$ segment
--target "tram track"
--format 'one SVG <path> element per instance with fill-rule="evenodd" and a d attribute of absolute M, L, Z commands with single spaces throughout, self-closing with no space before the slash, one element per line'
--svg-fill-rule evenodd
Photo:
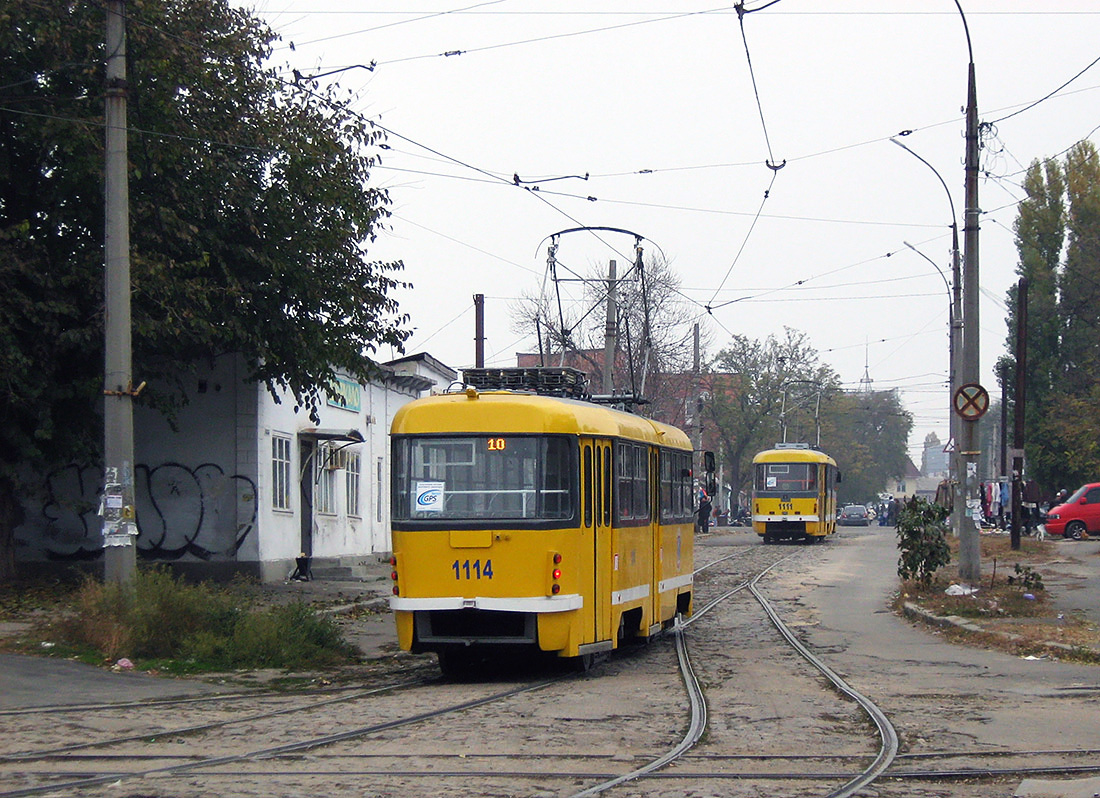
<path fill-rule="evenodd" d="M 88 749 L 116 745 L 159 737 L 179 737 L 226 727 L 236 724 L 249 723 L 302 712 L 313 711 L 323 707 L 351 701 L 358 701 L 382 693 L 425 685 L 423 681 L 398 683 L 368 690 L 356 690 L 347 694 L 313 701 L 308 704 L 298 704 L 230 719 L 149 730 L 139 733 L 36 750 L 0 753 L 0 763 L 13 762 L 24 762 L 74 753 Z M 70 715 L 73 711 L 94 712 L 118 712 L 152 708 L 163 709 L 198 703 L 208 704 L 217 701 L 221 703 L 277 697 L 286 700 L 287 694 L 268 694 L 260 695 L 237 694 L 232 696 L 210 697 L 141 703 L 137 702 L 91 705 L 67 709 Z M 309 695 L 318 695 L 311 690 Z"/>
<path fill-rule="evenodd" d="M 689 795 L 708 785 L 730 795 L 846 796 L 871 787 L 886 796 L 921 795 L 924 783 L 969 785 L 967 795 L 992 795 L 996 786 L 1017 778 L 1100 773 L 1089 751 L 956 750 L 902 753 L 888 717 L 882 722 L 804 657 L 792 642 L 791 620 L 806 621 L 806 614 L 770 608 L 768 575 L 813 569 L 817 548 L 749 547 L 707 561 L 696 570 L 696 613 L 651 645 L 625 648 L 590 674 L 509 684 L 430 681 L 368 693 L 349 688 L 310 692 L 304 715 L 286 708 L 255 713 L 244 695 L 225 696 L 238 721 L 188 731 L 185 723 L 151 747 L 143 735 L 114 735 L 107 745 L 83 745 L 53 754 L 46 745 L 0 757 L 0 771 L 10 788 L 0 798 L 48 794 L 115 795 L 126 784 L 146 795 L 169 793 L 182 798 L 215 793 L 242 797 L 309 792 L 340 797 L 387 790 L 407 796 L 512 795 Z M 218 707 L 215 696 L 199 703 L 188 699 L 159 702 L 162 713 L 189 707 Z M 769 692 L 762 680 L 783 673 L 784 685 Z M 673 647 L 679 664 L 680 691 L 670 662 Z M 792 728 L 807 732 L 804 739 L 787 738 Z M 90 705 L 92 714 L 112 710 L 109 705 Z M 37 755 L 29 759 L 12 758 L 21 752 Z M 148 790 L 144 778 L 163 786 Z M 378 722 L 362 723 L 364 713 Z"/>
<path fill-rule="evenodd" d="M 0 792 L 0 798 L 16 798 L 53 792 L 66 792 L 82 790 L 124 780 L 177 775 L 215 768 L 231 764 L 283 756 L 358 738 L 371 734 L 433 719 L 452 713 L 457 713 L 527 692 L 543 688 L 561 679 L 550 679 L 492 693 L 448 706 L 334 733 L 309 737 L 284 744 L 248 750 L 240 753 L 220 756 L 192 757 L 191 761 L 152 768 L 119 770 L 82 776 L 66 781 L 49 780 L 44 783 Z M 4 764 L 22 764 L 29 760 L 58 757 L 57 753 L 40 752 L 23 756 L 7 757 L 0 761 Z M 145 738 L 139 735 L 116 738 L 113 744 L 122 744 Z M 356 700 L 367 696 L 353 696 L 327 702 Z M 267 719 L 281 713 L 267 713 L 261 717 Z M 254 716 L 238 721 L 243 723 L 256 720 Z M 44 779 L 46 772 L 34 774 Z M 133 758 L 126 757 L 122 761 L 133 762 Z"/>
<path fill-rule="evenodd" d="M 874 723 L 881 741 L 879 753 L 872 762 L 846 781 L 842 786 L 827 793 L 825 798 L 847 798 L 871 783 L 883 773 L 897 755 L 898 741 L 896 732 L 884 713 L 869 699 L 853 689 L 818 657 L 797 639 L 759 589 L 758 584 L 772 569 L 795 556 L 791 554 L 774 561 L 751 577 L 707 602 L 687 621 L 678 621 L 674 631 L 678 661 L 690 707 L 690 716 L 687 733 L 676 747 L 642 767 L 620 776 L 615 777 L 573 794 L 570 798 L 590 798 L 625 783 L 648 777 L 680 758 L 695 746 L 706 730 L 707 706 L 703 690 L 689 656 L 683 631 L 707 613 L 746 588 L 751 592 L 765 612 L 769 620 L 791 647 L 825 677 L 833 687 L 857 703 Z M 696 569 L 695 574 L 743 555 L 735 552 Z M 714 778 L 717 773 L 704 773 L 696 778 Z M 826 778 L 843 778 L 844 774 L 830 774 Z M 688 774 L 678 774 L 683 778 L 693 778 Z"/>

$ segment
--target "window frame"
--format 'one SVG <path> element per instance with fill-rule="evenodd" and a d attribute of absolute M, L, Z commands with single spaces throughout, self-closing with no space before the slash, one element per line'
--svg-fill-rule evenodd
<path fill-rule="evenodd" d="M 321 458 L 326 449 L 318 448 L 315 455 L 317 471 L 315 486 L 314 504 L 315 512 L 320 515 L 336 515 L 336 469 L 331 467 Z"/>
<path fill-rule="evenodd" d="M 362 518 L 361 507 L 362 463 L 362 456 L 357 452 L 347 450 L 345 464 L 345 506 L 347 517 Z"/>
<path fill-rule="evenodd" d="M 271 505 L 273 510 L 282 511 L 292 511 L 293 490 L 291 490 L 293 471 L 293 436 L 279 433 L 273 433 L 271 437 L 272 441 L 271 464 L 272 470 Z"/>

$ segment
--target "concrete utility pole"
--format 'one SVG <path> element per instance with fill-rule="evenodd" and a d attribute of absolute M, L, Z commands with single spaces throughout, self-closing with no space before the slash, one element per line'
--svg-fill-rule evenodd
<path fill-rule="evenodd" d="M 617 263 L 614 259 L 609 261 L 607 307 L 605 325 L 605 337 L 602 390 L 606 396 L 611 396 L 614 387 L 613 380 L 613 373 L 615 353 L 617 342 Z"/>
<path fill-rule="evenodd" d="M 961 381 L 965 384 L 980 383 L 979 342 L 979 206 L 978 202 L 979 132 L 977 113 L 975 68 L 969 30 L 960 3 L 955 0 L 963 20 L 969 54 L 968 75 L 968 98 L 966 110 L 965 195 L 964 228 L 963 319 L 963 345 Z M 956 496 L 954 520 L 959 538 L 959 579 L 965 584 L 977 586 L 981 580 L 979 530 L 978 526 L 980 507 L 978 475 L 979 441 L 977 418 L 963 418 L 961 425 L 962 438 L 960 448 L 965 467 Z"/>
<path fill-rule="evenodd" d="M 132 581 L 136 570 L 136 525 L 134 475 L 133 397 L 136 393 L 132 380 L 128 182 L 125 0 L 107 0 L 106 64 L 105 235 L 105 370 L 104 393 L 104 480 L 100 511 L 102 517 L 105 553 L 104 578 L 117 583 Z"/>

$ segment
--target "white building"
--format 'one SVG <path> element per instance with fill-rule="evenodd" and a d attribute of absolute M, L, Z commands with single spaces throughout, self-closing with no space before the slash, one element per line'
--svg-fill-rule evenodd
<path fill-rule="evenodd" d="M 457 374 L 428 355 L 417 355 L 382 365 L 380 377 L 364 385 L 342 377 L 336 388 L 340 398 L 324 402 L 315 421 L 286 394 L 276 400 L 264 386 L 245 382 L 245 364 L 235 356 L 219 357 L 208 371 L 189 379 L 189 401 L 172 424 L 152 410 L 135 408 L 135 473 L 137 544 L 141 560 L 164 561 L 201 576 L 220 577 L 243 570 L 269 582 L 285 579 L 302 552 L 313 558 L 314 566 L 389 553 L 389 427 L 397 408 L 435 387 L 441 391 Z M 73 465 L 43 476 L 40 494 L 25 499 L 26 520 L 16 531 L 17 559 L 23 563 L 88 562 L 102 557 L 102 531 L 98 513 L 102 474 L 98 467 Z"/>

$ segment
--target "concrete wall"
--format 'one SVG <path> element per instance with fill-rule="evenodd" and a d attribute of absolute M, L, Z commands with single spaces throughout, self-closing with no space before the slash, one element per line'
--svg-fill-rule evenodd
<path fill-rule="evenodd" d="M 315 559 L 354 557 L 391 551 L 389 500 L 389 428 L 397 408 L 416 397 L 428 382 L 417 377 L 391 378 L 364 386 L 346 383 L 354 402 L 323 404 L 317 423 L 287 395 L 277 403 L 263 386 L 244 383 L 245 366 L 236 357 L 222 357 L 203 373 L 187 380 L 192 400 L 178 415 L 175 430 L 159 413 L 135 408 L 135 480 L 139 554 L 142 559 L 170 562 L 198 575 L 221 576 L 233 571 L 251 571 L 267 581 L 285 579 L 295 558 L 306 546 Z M 98 508 L 102 477 L 101 467 L 72 465 L 41 476 L 38 490 L 24 498 L 26 520 L 16 531 L 17 558 L 24 563 L 94 563 L 102 556 L 102 535 Z M 285 510 L 273 507 L 272 440 L 280 436 L 290 441 L 291 506 Z M 342 452 L 359 455 L 359 513 L 349 513 L 347 468 L 317 469 L 324 445 L 339 446 Z M 333 501 L 329 512 L 318 512 L 316 497 L 321 472 L 332 481 Z M 352 443 L 345 434 L 356 429 L 364 439 Z M 344 439 L 321 443 L 337 432 L 345 433 Z M 306 493 L 299 487 L 304 476 Z"/>
<path fill-rule="evenodd" d="M 255 471 L 255 456 L 250 457 L 247 446 L 242 450 L 238 424 L 247 424 L 247 410 L 255 405 L 253 392 L 242 393 L 238 378 L 239 364 L 232 358 L 223 358 L 208 372 L 191 381 L 195 400 L 179 412 L 177 432 L 158 413 L 135 407 L 135 484 L 139 550 L 144 558 L 171 561 L 233 562 L 254 557 L 257 550 Z M 99 558 L 102 544 L 101 522 L 97 512 L 103 472 L 97 465 L 72 464 L 42 475 L 35 491 L 24 498 L 25 522 L 16 529 L 17 558 L 24 562 L 83 562 Z"/>

